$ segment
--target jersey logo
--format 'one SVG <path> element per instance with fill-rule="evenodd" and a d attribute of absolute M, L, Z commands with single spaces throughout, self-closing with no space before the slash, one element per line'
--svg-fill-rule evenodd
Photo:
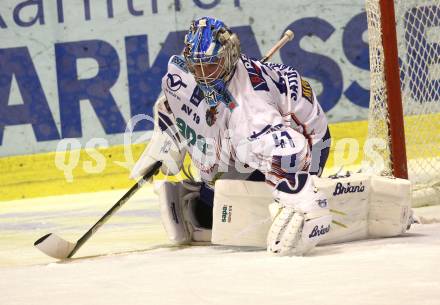
<path fill-rule="evenodd" d="M 206 112 L 206 123 L 210 126 L 214 125 L 216 121 L 216 116 L 218 113 L 216 107 L 210 107 Z"/>
<path fill-rule="evenodd" d="M 194 106 L 198 107 L 200 103 L 204 98 L 204 94 L 202 90 L 198 87 L 200 86 L 195 86 L 195 88 L 190 99 L 190 104 L 191 102 Z"/>
<path fill-rule="evenodd" d="M 185 60 L 180 56 L 173 56 L 171 60 L 172 65 L 173 64 L 183 71 L 187 73 L 188 73 L 188 69 L 187 69 Z"/>
<path fill-rule="evenodd" d="M 272 78 L 268 72 L 262 67 L 262 71 L 270 78 L 281 94 L 287 95 L 287 87 L 286 83 L 284 79 L 279 71 L 277 71 L 278 77 L 278 81 Z"/>
<path fill-rule="evenodd" d="M 182 87 L 186 88 L 187 86 L 182 80 L 180 76 L 177 74 L 172 74 L 168 73 L 167 75 L 167 79 L 166 84 L 167 82 L 167 87 L 172 91 L 177 91 Z"/>
<path fill-rule="evenodd" d="M 313 104 L 313 98 L 314 100 L 313 93 L 312 89 L 309 83 L 305 80 L 301 78 L 302 92 L 302 96 L 312 104 Z"/>
<path fill-rule="evenodd" d="M 241 57 L 245 67 L 248 73 L 250 81 L 254 90 L 270 91 L 269 90 L 268 86 L 262 74 L 262 70 L 250 59 L 244 55 L 242 53 Z"/>
<path fill-rule="evenodd" d="M 178 117 L 177 119 L 176 117 L 176 125 L 180 134 L 186 139 L 186 145 L 190 146 L 194 146 L 195 145 L 203 154 L 207 154 L 207 150 L 209 153 L 212 149 L 211 145 L 208 144 L 206 139 L 203 135 L 197 134 L 195 130 L 188 125 L 185 121 Z"/>
<path fill-rule="evenodd" d="M 282 64 L 267 63 L 266 65 L 272 69 L 273 69 L 286 76 L 287 76 L 287 81 L 290 91 L 290 96 L 293 100 L 297 100 L 298 96 L 299 83 L 298 81 L 299 75 L 297 71 L 292 67 Z M 281 88 L 277 85 L 278 89 L 280 89 Z M 282 92 L 280 91 L 280 93 L 284 93 Z M 280 87 L 283 89 L 285 88 Z"/>

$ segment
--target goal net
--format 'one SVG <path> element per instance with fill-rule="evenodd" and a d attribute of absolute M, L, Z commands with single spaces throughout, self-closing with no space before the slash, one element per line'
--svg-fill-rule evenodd
<path fill-rule="evenodd" d="M 440 204 L 440 0 L 394 0 L 394 10 L 395 20 L 389 20 L 390 0 L 366 0 L 370 57 L 371 82 L 368 139 L 380 139 L 382 144 L 379 155 L 365 159 L 366 169 L 378 174 L 400 176 L 395 174 L 397 170 L 405 169 L 404 163 L 406 158 L 407 174 L 413 186 L 413 206 Z M 403 106 L 404 137 L 399 138 L 399 126 L 395 111 L 390 114 L 390 108 L 395 108 L 397 102 Z M 394 59 L 396 68 L 394 72 L 387 65 L 388 54 L 387 49 L 394 47 L 399 57 Z M 400 80 L 400 94 L 391 93 L 387 83 L 393 80 Z M 385 27 L 387 22 L 395 28 L 397 44 Z M 379 159 L 383 160 L 383 165 Z"/>

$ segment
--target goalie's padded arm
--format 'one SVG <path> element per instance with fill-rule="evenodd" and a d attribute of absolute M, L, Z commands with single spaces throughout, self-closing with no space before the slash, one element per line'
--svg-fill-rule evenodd
<path fill-rule="evenodd" d="M 165 96 L 160 96 L 154 106 L 154 127 L 153 134 L 146 149 L 134 166 L 129 176 L 133 179 L 140 177 L 151 168 L 156 161 L 162 161 L 163 164 L 160 171 L 167 175 L 174 175 L 178 174 L 182 166 L 186 151 L 180 141 L 180 138 L 174 121 L 174 117 L 167 103 L 168 103 Z"/>

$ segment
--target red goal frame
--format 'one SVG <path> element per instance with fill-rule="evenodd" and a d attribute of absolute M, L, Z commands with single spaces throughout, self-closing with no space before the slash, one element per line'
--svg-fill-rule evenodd
<path fill-rule="evenodd" d="M 388 127 L 390 139 L 390 144 L 391 148 L 390 157 L 392 165 L 393 177 L 408 179 L 407 161 L 406 152 L 404 124 L 403 107 L 400 86 L 400 76 L 398 58 L 396 26 L 394 4 L 394 0 L 380 0 L 382 41 L 384 52 L 384 58 L 385 80 L 387 92 L 387 102 L 389 118 Z"/>

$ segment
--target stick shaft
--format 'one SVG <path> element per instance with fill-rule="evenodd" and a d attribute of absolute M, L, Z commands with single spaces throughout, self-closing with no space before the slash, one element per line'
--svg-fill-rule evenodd
<path fill-rule="evenodd" d="M 105 223 L 106 223 L 111 216 L 115 213 L 136 193 L 156 172 L 161 167 L 162 163 L 161 161 L 157 161 L 150 170 L 118 200 L 93 226 L 78 240 L 75 246 L 69 254 L 67 258 L 71 258 L 88 239 Z"/>
<path fill-rule="evenodd" d="M 265 62 L 269 60 L 275 52 L 276 52 L 281 48 L 289 41 L 293 39 L 294 34 L 291 30 L 287 30 L 283 35 L 281 39 L 271 48 L 261 60 L 263 62 Z"/>

